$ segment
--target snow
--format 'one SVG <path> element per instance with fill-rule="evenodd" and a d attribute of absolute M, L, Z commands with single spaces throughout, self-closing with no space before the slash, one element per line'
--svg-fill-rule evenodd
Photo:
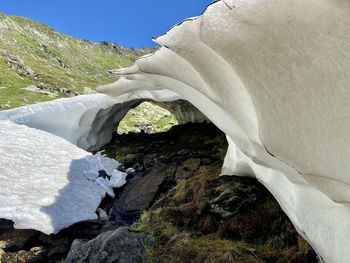
<path fill-rule="evenodd" d="M 173 92 L 160 90 L 151 92 L 147 90 L 133 93 L 128 92 L 114 99 L 108 96 L 101 94 L 82 95 L 71 98 L 65 98 L 21 107 L 3 111 L 0 111 L 0 120 L 9 120 L 15 123 L 49 132 L 63 138 L 85 150 L 92 151 L 98 150 L 110 141 L 113 132 L 128 111 L 132 108 L 137 106 L 145 100 L 150 99 L 157 101 L 168 102 L 168 105 L 163 106 L 174 112 L 181 122 L 201 122 L 206 119 L 199 111 L 192 106 L 179 100 L 180 96 Z"/>
<path fill-rule="evenodd" d="M 85 95 L 67 99 L 61 99 L 22 107 L 0 112 L 0 119 L 9 120 L 15 123 L 24 125 L 46 131 L 66 139 L 72 143 L 79 146 L 84 149 L 88 149 L 91 145 L 100 144 L 93 138 L 95 137 L 91 128 L 92 123 L 99 121 L 99 113 L 103 110 L 107 110 L 117 103 L 115 101 L 107 96 L 100 94 L 95 94 L 93 95 Z M 101 144 L 106 143 L 111 138 L 101 138 Z M 114 126 L 113 119 L 111 119 L 109 125 Z M 96 129 L 97 134 L 103 132 L 100 130 Z M 108 127 L 103 127 L 104 129 L 108 129 Z"/>
<path fill-rule="evenodd" d="M 350 95 L 349 91 L 350 79 L 350 35 L 344 32 L 350 32 L 350 3 L 346 0 L 333 1 L 315 0 L 307 1 L 289 0 L 283 1 L 227 0 L 214 2 L 199 18 L 186 20 L 155 40 L 162 48 L 154 54 L 138 59 L 132 67 L 113 71 L 120 78 L 116 83 L 100 88 L 100 92 L 117 98 L 125 92 L 147 90 L 151 92 L 161 89 L 177 93 L 181 98 L 189 101 L 226 134 L 230 145 L 223 168 L 222 173 L 243 176 L 254 176 L 274 195 L 299 232 L 313 247 L 324 262 L 348 262 L 350 255 L 350 164 L 349 160 L 350 152 Z"/>
<path fill-rule="evenodd" d="M 108 183 L 110 187 L 115 188 L 117 188 L 123 186 L 126 182 L 126 178 L 128 174 L 124 172 L 118 170 L 114 170 Z"/>
<path fill-rule="evenodd" d="M 106 192 L 113 195 L 112 187 L 121 187 L 125 181 L 121 181 L 117 184 L 107 185 L 106 189 L 100 187 L 97 182 L 100 177 L 87 179 L 83 173 L 94 173 L 98 175 L 98 171 L 104 169 L 114 175 L 119 163 L 115 161 L 98 155 L 94 156 L 70 143 L 64 139 L 43 131 L 12 123 L 8 121 L 0 121 L 0 218 L 8 219 L 14 221 L 16 229 L 35 229 L 48 234 L 55 233 L 75 223 L 87 220 L 92 220 L 98 218 L 95 212 Z"/>

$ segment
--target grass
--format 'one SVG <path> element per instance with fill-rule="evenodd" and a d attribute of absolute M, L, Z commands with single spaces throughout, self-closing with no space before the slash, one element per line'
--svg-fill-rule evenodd
<path fill-rule="evenodd" d="M 136 108 L 132 109 L 128 112 L 120 123 L 118 127 L 118 133 L 120 134 L 132 132 L 137 133 L 141 130 L 136 126 L 143 125 L 149 125 L 153 128 L 154 132 L 164 132 L 169 130 L 173 126 L 178 124 L 178 121 L 176 119 L 169 111 L 149 102 L 144 102 L 137 106 Z"/>
<path fill-rule="evenodd" d="M 209 167 L 202 166 L 195 176 L 178 181 L 176 187 L 171 190 L 164 196 L 150 209 L 142 214 L 138 224 L 132 225 L 131 230 L 145 232 L 154 237 L 156 241 L 152 246 L 148 246 L 146 250 L 148 262 L 236 262 L 240 263 L 253 262 L 275 262 L 279 263 L 290 262 L 298 263 L 305 262 L 316 262 L 316 258 L 309 244 L 297 234 L 293 226 L 282 211 L 278 204 L 266 190 L 251 178 L 241 179 L 247 181 L 238 183 L 229 180 L 225 183 L 219 183 L 217 189 L 213 183 L 219 180 L 215 171 Z M 212 213 L 208 207 L 217 197 L 208 195 L 208 190 L 214 185 L 214 189 L 221 198 L 231 190 L 234 198 L 242 198 L 242 202 L 248 202 L 247 207 L 241 206 L 237 215 L 232 215 L 228 218 L 221 217 Z M 232 197 L 219 201 L 222 208 L 226 202 L 232 202 Z"/>
<path fill-rule="evenodd" d="M 85 87 L 94 89 L 98 86 L 116 81 L 116 78 L 108 73 L 109 69 L 131 66 L 136 58 L 147 53 L 152 52 L 152 49 L 127 49 L 112 43 L 104 44 L 94 43 L 84 40 L 74 38 L 54 31 L 46 25 L 21 17 L 0 14 L 0 87 L 6 87 L 7 89 L 0 89 L 0 109 L 10 108 L 33 103 L 40 101 L 46 101 L 52 99 L 46 95 L 26 91 L 22 90 L 29 85 L 35 85 L 48 90 L 56 90 L 59 97 L 65 97 L 64 93 L 59 90 L 63 88 L 70 91 L 83 94 Z M 36 77 L 25 75 L 18 70 L 10 68 L 4 60 L 11 55 L 23 61 L 23 67 L 29 68 L 34 72 Z"/>

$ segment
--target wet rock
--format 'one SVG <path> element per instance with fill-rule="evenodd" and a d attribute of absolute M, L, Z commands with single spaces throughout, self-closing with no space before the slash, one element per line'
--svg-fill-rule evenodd
<path fill-rule="evenodd" d="M 128 228 L 122 227 L 114 231 L 109 231 L 100 235 L 96 238 L 87 242 L 83 240 L 75 240 L 72 245 L 71 249 L 65 261 L 67 263 L 85 262 L 90 263 L 121 262 L 119 263 L 138 263 L 145 262 L 144 246 L 148 243 L 147 235 L 143 233 L 134 233 L 129 231 Z"/>
<path fill-rule="evenodd" d="M 146 209 L 150 206 L 158 192 L 160 186 L 168 177 L 172 177 L 175 172 L 175 166 L 170 166 L 162 164 L 157 165 L 159 166 L 152 167 L 148 173 L 143 177 L 129 182 L 125 187 L 120 197 L 115 202 L 114 206 L 112 210 L 112 215 L 124 217 L 128 218 L 132 218 L 138 216 L 141 212 L 141 211 Z"/>

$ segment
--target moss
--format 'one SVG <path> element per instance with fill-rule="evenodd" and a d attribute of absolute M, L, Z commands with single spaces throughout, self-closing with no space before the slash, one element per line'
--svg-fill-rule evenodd
<path fill-rule="evenodd" d="M 195 176 L 180 180 L 177 185 L 158 201 L 150 210 L 143 213 L 138 224 L 133 226 L 134 231 L 143 231 L 155 237 L 157 243 L 147 250 L 148 262 L 281 262 L 317 262 L 315 254 L 307 242 L 298 235 L 290 222 L 277 203 L 264 187 L 251 178 L 217 177 L 218 171 L 213 167 L 202 166 Z M 217 204 L 221 210 L 219 215 L 213 209 Z M 229 210 L 233 212 L 226 218 L 224 210 Z"/>

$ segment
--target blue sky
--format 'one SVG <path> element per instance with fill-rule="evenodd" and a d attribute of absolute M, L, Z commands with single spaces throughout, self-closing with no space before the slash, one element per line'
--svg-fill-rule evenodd
<path fill-rule="evenodd" d="M 173 25 L 188 17 L 199 15 L 212 0 L 0 0 L 0 12 L 13 15 L 23 16 L 45 23 L 57 31 L 71 35 L 75 37 L 96 41 L 106 40 L 115 42 L 126 47 L 139 47 L 152 46 L 155 44 L 151 41 L 151 37 L 160 35 L 164 33 Z"/>

